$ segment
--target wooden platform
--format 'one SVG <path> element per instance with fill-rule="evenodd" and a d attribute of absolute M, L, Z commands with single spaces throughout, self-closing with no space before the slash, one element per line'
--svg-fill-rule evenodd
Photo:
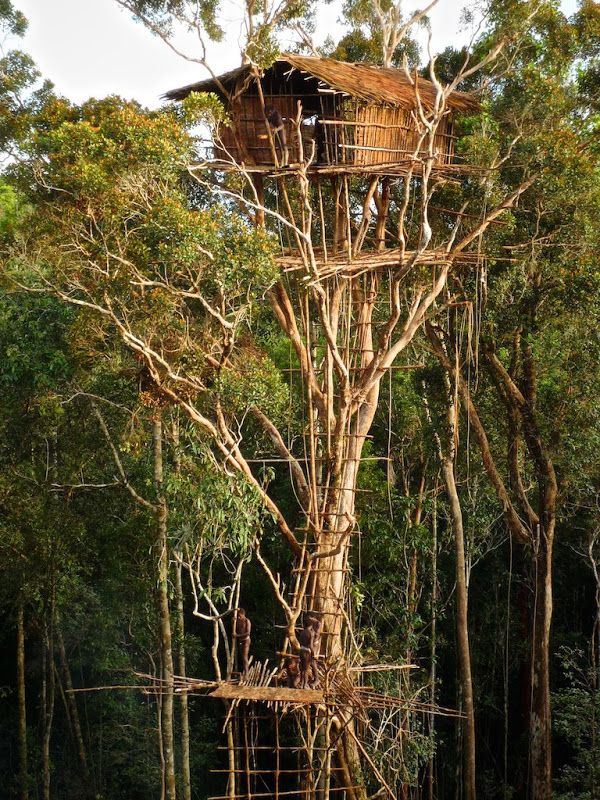
<path fill-rule="evenodd" d="M 305 705 L 324 703 L 324 696 L 322 691 L 309 689 L 297 689 L 282 687 L 251 686 L 245 685 L 224 683 L 208 694 L 208 696 L 220 699 L 291 703 Z"/>
<path fill-rule="evenodd" d="M 320 252 L 316 251 L 316 263 L 319 279 L 323 279 L 336 275 L 352 277 L 358 274 L 383 268 L 393 268 L 401 270 L 411 263 L 415 252 L 409 251 L 402 253 L 399 248 L 390 248 L 382 251 L 364 251 L 350 258 L 347 253 L 331 255 L 325 260 Z M 451 260 L 447 251 L 443 249 L 433 249 L 419 255 L 416 266 L 443 266 L 449 264 Z M 283 255 L 276 259 L 282 271 L 287 273 L 306 270 L 305 264 L 300 257 L 291 255 Z M 468 264 L 477 262 L 477 253 L 464 252 L 454 258 L 455 263 Z M 304 279 L 310 280 L 314 277 L 310 275 Z"/>
<path fill-rule="evenodd" d="M 242 172 L 274 178 L 278 178 L 295 175 L 307 168 L 308 174 L 313 176 L 326 175 L 341 175 L 396 176 L 400 177 L 404 175 L 412 168 L 414 178 L 418 176 L 423 166 L 423 160 L 406 159 L 398 162 L 365 165 L 345 164 L 330 165 L 326 164 L 312 164 L 308 166 L 304 164 L 294 163 L 278 167 L 271 164 L 249 164 L 226 161 L 219 159 L 210 159 L 190 166 L 192 172 L 210 169 L 225 172 Z M 434 164 L 433 171 L 437 174 L 443 174 L 448 177 L 458 176 L 467 173 L 489 172 L 486 169 L 459 163 L 445 164 Z"/>

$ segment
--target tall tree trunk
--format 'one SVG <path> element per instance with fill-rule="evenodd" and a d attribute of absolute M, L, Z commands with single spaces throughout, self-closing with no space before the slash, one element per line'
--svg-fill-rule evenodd
<path fill-rule="evenodd" d="M 535 468 L 538 490 L 538 502 L 537 525 L 532 531 L 532 541 L 535 575 L 535 590 L 533 624 L 532 669 L 532 701 L 530 719 L 530 749 L 532 792 L 533 800 L 549 800 L 552 795 L 552 761 L 550 679 L 550 638 L 553 608 L 553 596 L 552 565 L 558 491 L 558 483 L 553 463 L 547 451 L 538 425 L 537 412 L 537 376 L 530 339 L 518 336 L 517 343 L 521 347 L 522 370 L 522 382 L 524 401 L 521 405 L 523 432 L 530 456 Z M 493 367 L 499 373 L 499 363 L 493 354 L 489 357 Z M 535 306 L 531 311 L 532 326 L 535 330 Z"/>
<path fill-rule="evenodd" d="M 329 523 L 320 535 L 317 550 L 316 570 L 309 598 L 311 609 L 323 614 L 323 626 L 326 637 L 325 645 L 330 658 L 343 657 L 341 635 L 350 544 L 349 539 L 354 526 L 355 500 L 357 477 L 362 451 L 376 411 L 379 385 L 356 413 L 348 434 L 341 432 L 340 456 L 333 468 L 339 472 L 339 477 L 329 491 L 328 510 Z M 327 557 L 324 553 L 333 553 Z"/>
<path fill-rule="evenodd" d="M 183 789 L 184 800 L 191 800 L 190 744 L 189 709 L 187 692 L 182 692 L 180 696 L 181 736 L 181 746 Z M 175 588 L 177 619 L 177 654 L 178 672 L 181 677 L 186 677 L 185 630 L 184 605 L 182 582 L 182 564 L 178 561 L 175 572 Z"/>
<path fill-rule="evenodd" d="M 594 577 L 596 590 L 595 595 L 595 612 L 590 643 L 591 667 L 592 676 L 591 681 L 592 689 L 595 695 L 600 688 L 600 573 L 598 563 L 594 553 L 594 548 L 600 534 L 600 530 L 595 530 L 590 537 L 588 545 L 588 556 Z M 590 769 L 589 781 L 590 785 L 590 793 L 592 800 L 598 800 L 598 774 L 600 769 L 599 758 L 593 758 Z M 591 733 L 591 740 L 592 754 L 598 754 L 598 714 L 595 704 L 592 708 Z"/>
<path fill-rule="evenodd" d="M 26 706 L 25 661 L 25 640 L 24 607 L 22 600 L 20 600 L 17 611 L 17 684 L 18 706 L 18 732 L 19 754 L 19 794 L 20 800 L 28 800 L 28 762 L 27 739 Z"/>
<path fill-rule="evenodd" d="M 52 600 L 50 614 L 50 621 L 45 624 L 43 643 L 43 677 L 42 700 L 43 725 L 42 738 L 42 794 L 43 800 L 50 800 L 51 794 L 51 774 L 50 747 L 54 715 L 55 697 L 54 639 L 53 632 L 54 604 Z"/>
<path fill-rule="evenodd" d="M 177 628 L 177 656 L 178 672 L 181 677 L 186 677 L 185 624 L 185 618 L 184 597 L 182 579 L 182 561 L 179 557 L 176 563 L 175 576 L 176 620 Z M 180 696 L 182 780 L 182 785 L 184 800 L 191 800 L 190 740 L 189 709 L 188 696 L 186 692 L 182 692 Z M 179 410 L 175 408 L 171 429 L 173 444 L 173 457 L 174 471 L 178 476 L 181 472 L 181 461 L 179 415 Z M 256 185 L 259 198 L 264 197 L 264 188 L 262 178 L 258 177 Z M 264 218 L 260 224 L 264 225 Z"/>
<path fill-rule="evenodd" d="M 552 796 L 551 712 L 549 675 L 550 667 L 550 633 L 553 607 L 552 588 L 552 556 L 555 521 L 551 518 L 548 527 L 540 529 L 539 539 L 535 547 L 534 561 L 535 575 L 534 623 L 532 657 L 532 694 L 530 718 L 530 738 L 531 792 L 533 800 L 549 800 Z"/>
<path fill-rule="evenodd" d="M 406 605 L 408 614 L 406 634 L 407 646 L 405 656 L 406 663 L 410 665 L 413 661 L 413 639 L 415 628 L 415 617 L 418 605 L 418 548 L 413 545 L 407 578 Z M 407 524 L 409 528 L 417 528 L 421 523 L 425 496 L 427 463 L 421 458 L 421 476 L 419 482 L 416 508 L 412 517 L 410 511 L 407 516 Z M 412 683 L 410 669 L 401 673 L 402 690 L 408 698 L 412 696 Z M 402 727 L 408 737 L 412 734 L 412 725 L 411 712 L 408 708 L 403 716 Z M 410 783 L 403 783 L 401 790 L 401 798 L 408 798 L 410 790 Z M 406 489 L 407 497 L 411 493 L 408 485 Z"/>
<path fill-rule="evenodd" d="M 56 611 L 56 569 L 54 543 L 51 539 L 48 555 L 47 594 L 43 620 L 43 641 L 42 645 L 43 663 L 42 670 L 43 674 L 42 695 L 43 718 L 42 735 L 42 762 L 43 800 L 50 800 L 51 788 L 51 774 L 50 747 L 54 717 L 56 680 L 55 679 L 54 644 Z M 50 474 L 55 482 L 57 478 L 58 450 L 58 434 L 54 430 L 51 442 L 50 453 Z"/>
<path fill-rule="evenodd" d="M 323 639 L 322 652 L 327 654 L 329 659 L 344 659 L 344 649 L 341 635 L 345 618 L 344 609 L 351 534 L 354 528 L 355 498 L 357 477 L 361 454 L 376 410 L 379 384 L 377 384 L 355 415 L 347 428 L 343 426 L 338 440 L 333 443 L 332 448 L 338 454 L 331 467 L 335 477 L 327 491 L 327 510 L 323 518 L 328 522 L 319 534 L 316 550 L 317 558 L 312 561 L 315 568 L 306 599 L 306 607 L 323 615 Z M 354 733 L 354 722 L 340 716 L 340 726 L 342 730 L 337 747 L 337 756 L 349 800 L 364 800 L 366 793 L 362 778 L 361 759 Z"/>
<path fill-rule="evenodd" d="M 529 774 L 532 800 L 548 800 L 552 795 L 551 715 L 549 674 L 550 658 L 550 633 L 552 617 L 552 562 L 558 485 L 553 463 L 547 451 L 539 428 L 536 408 L 537 384 L 536 369 L 529 337 L 524 337 L 519 329 L 514 337 L 515 364 L 521 367 L 521 382 L 517 384 L 514 368 L 509 372 L 495 354 L 493 343 L 488 343 L 485 348 L 486 364 L 509 416 L 509 432 L 513 435 L 521 430 L 537 482 L 537 512 L 532 508 L 524 488 L 524 482 L 518 472 L 520 467 L 515 447 L 509 448 L 510 485 L 517 499 L 514 503 L 496 464 L 486 432 L 465 380 L 445 350 L 443 337 L 430 325 L 426 325 L 427 334 L 441 363 L 454 380 L 468 415 L 470 425 L 481 452 L 484 467 L 502 505 L 508 528 L 515 541 L 528 548 L 534 570 L 535 595 L 531 649 L 531 700 L 529 712 Z M 528 315 L 535 320 L 534 308 Z M 521 514 L 517 512 L 516 501 L 520 504 Z"/>
<path fill-rule="evenodd" d="M 174 672 L 171 625 L 168 592 L 168 580 L 169 558 L 167 525 L 168 513 L 164 490 L 162 430 L 162 419 L 158 413 L 153 422 L 154 468 L 154 481 L 156 493 L 155 515 L 157 528 L 156 533 L 155 554 L 158 568 L 157 587 L 161 650 L 163 671 L 161 730 L 164 751 L 166 778 L 166 789 L 169 800 L 176 800 L 176 786 L 173 719 L 174 689 Z"/>
<path fill-rule="evenodd" d="M 474 708 L 468 624 L 468 599 L 466 577 L 466 568 L 462 511 L 456 487 L 453 458 L 445 457 L 442 464 L 442 471 L 449 503 L 454 537 L 456 565 L 456 618 L 460 682 L 463 706 L 465 717 L 463 728 L 463 778 L 464 800 L 476 800 L 476 748 Z"/>
<path fill-rule="evenodd" d="M 86 751 L 80 721 L 76 699 L 73 690 L 73 685 L 62 632 L 60 625 L 60 620 L 57 620 L 56 633 L 56 637 L 66 693 L 66 701 L 76 743 L 83 779 L 85 783 L 86 789 L 91 790 L 89 783 L 89 774 Z"/>
<path fill-rule="evenodd" d="M 430 652 L 431 661 L 430 678 L 430 702 L 433 709 L 436 703 L 437 659 L 437 613 L 438 591 L 437 564 L 437 486 L 435 492 L 432 519 L 432 565 L 431 619 Z M 433 748 L 435 744 L 435 713 L 430 713 L 429 718 L 429 732 L 431 752 L 429 760 L 427 774 L 428 800 L 434 800 L 434 788 L 435 778 L 434 773 L 435 761 Z"/>
<path fill-rule="evenodd" d="M 446 493 L 448 499 L 455 550 L 456 597 L 456 624 L 460 683 L 462 707 L 465 716 L 461 739 L 463 759 L 462 779 L 464 800 L 476 800 L 476 744 L 473 690 L 468 622 L 468 596 L 463 517 L 462 510 L 456 484 L 455 470 L 456 447 L 458 427 L 458 398 L 452 384 L 460 380 L 448 367 L 448 357 L 444 344 L 440 343 L 441 360 L 446 396 L 446 433 L 444 444 L 441 436 L 434 430 Z M 424 391 L 426 414 L 431 423 L 431 417 L 426 393 Z"/>

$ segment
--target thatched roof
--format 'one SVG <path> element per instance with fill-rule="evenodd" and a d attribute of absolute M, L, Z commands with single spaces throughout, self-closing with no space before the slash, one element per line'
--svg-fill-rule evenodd
<path fill-rule="evenodd" d="M 318 80 L 320 90 L 339 92 L 368 102 L 383 103 L 396 106 L 415 106 L 414 88 L 403 70 L 382 67 L 365 63 L 349 63 L 323 58 L 285 53 L 265 73 L 265 77 L 285 70 L 295 69 Z M 245 65 L 216 78 L 212 78 L 169 91 L 163 97 L 172 100 L 182 100 L 193 92 L 213 92 L 222 95 L 220 85 L 228 92 L 232 92 L 240 80 L 249 77 L 252 67 Z M 455 91 L 447 100 L 448 107 L 461 111 L 475 110 L 479 104 L 472 95 Z M 419 77 L 418 86 L 422 102 L 426 105 L 433 105 L 437 93 L 432 82 Z"/>

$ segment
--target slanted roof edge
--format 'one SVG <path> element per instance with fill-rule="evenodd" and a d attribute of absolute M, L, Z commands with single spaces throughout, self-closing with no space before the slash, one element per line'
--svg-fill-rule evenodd
<path fill-rule="evenodd" d="M 310 56 L 285 53 L 277 60 L 311 76 L 334 91 L 348 95 L 364 101 L 399 106 L 415 106 L 415 87 L 404 71 L 392 68 L 385 68 L 362 62 L 343 62 Z M 219 83 L 227 90 L 231 89 L 238 79 L 249 74 L 252 65 L 243 65 L 220 76 L 191 84 L 169 91 L 162 96 L 166 99 L 182 100 L 192 92 L 214 92 L 223 95 Z M 465 111 L 475 110 L 479 105 L 477 100 L 470 94 L 454 91 L 447 99 L 448 108 Z M 430 107 L 435 103 L 436 89 L 431 81 L 418 76 L 415 79 L 423 104 Z"/>

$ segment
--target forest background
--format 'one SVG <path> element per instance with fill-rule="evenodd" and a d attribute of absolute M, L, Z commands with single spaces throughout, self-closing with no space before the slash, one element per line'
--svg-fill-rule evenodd
<path fill-rule="evenodd" d="M 213 676 L 213 625 L 206 619 L 238 599 L 229 589 L 242 563 L 241 600 L 253 622 L 253 655 L 273 659 L 285 622 L 266 574 L 254 557 L 257 538 L 274 571 L 289 575 L 291 561 L 264 493 L 292 517 L 297 500 L 254 412 L 257 407 L 286 432 L 286 441 L 299 441 L 306 422 L 293 372 L 295 356 L 264 301 L 278 279 L 273 236 L 253 229 L 245 212 L 215 198 L 185 172 L 219 110 L 210 98 L 151 111 L 118 96 L 74 104 L 58 94 L 18 45 L 27 21 L 8 0 L 0 3 L 5 42 L 0 67 L 0 138 L 5 162 L 0 195 L 3 276 L 0 303 L 1 380 L 0 571 L 1 647 L 0 794 L 4 797 L 173 797 L 169 771 L 182 798 L 216 795 L 221 708 L 194 697 L 170 710 L 136 689 L 74 693 L 70 689 L 144 682 L 135 675 L 164 675 L 170 649 L 176 674 Z M 469 654 L 477 748 L 476 788 L 465 782 L 468 730 L 455 720 L 408 714 L 400 754 L 383 763 L 402 797 L 534 797 L 531 758 L 532 678 L 545 654 L 552 704 L 552 785 L 555 797 L 590 799 L 600 796 L 600 588 L 598 250 L 600 51 L 600 11 L 588 0 L 567 17 L 556 3 L 492 0 L 471 12 L 481 24 L 471 47 L 482 59 L 503 39 L 501 57 L 459 87 L 482 93 L 482 112 L 462 120 L 462 154 L 472 165 L 499 164 L 488 183 L 467 177 L 444 196 L 450 203 L 477 196 L 491 206 L 531 175 L 531 184 L 479 242 L 485 265 L 457 275 L 385 379 L 358 478 L 357 515 L 361 545 L 353 550 L 350 613 L 364 661 L 417 664 L 396 690 L 458 709 L 466 707 L 464 657 Z M 141 221 L 127 240 L 127 254 L 141 269 L 197 266 L 199 252 L 212 254 L 210 269 L 202 265 L 205 296 L 221 298 L 236 332 L 231 372 L 208 384 L 201 407 L 220 404 L 243 441 L 255 481 L 224 468 L 223 455 L 187 411 L 181 397 L 160 392 L 137 348 L 81 299 L 81 288 L 118 305 L 148 338 L 167 336 L 183 370 L 203 372 L 214 344 L 210 326 L 197 311 L 191 337 L 172 294 L 158 290 L 130 292 L 127 267 L 87 281 L 85 263 L 101 264 L 105 246 L 81 220 L 107 220 L 116 228 L 135 213 Z M 348 0 L 343 9 L 344 36 L 321 46 L 323 53 L 345 60 L 383 62 L 383 24 L 370 3 Z M 256 62 L 268 65 L 284 36 L 306 49 L 314 8 L 285 2 L 278 22 L 250 3 Z M 187 3 L 127 1 L 121 4 L 167 40 L 174 14 Z M 428 74 L 427 56 L 409 29 L 390 56 Z M 459 69 L 465 52 L 448 48 L 437 56 L 437 73 L 450 82 Z M 218 6 L 200 4 L 200 25 L 208 38 L 222 37 Z M 535 642 L 537 617 L 550 585 L 551 640 Z M 165 714 L 172 713 L 173 765 L 165 755 Z M 361 187 L 355 188 L 359 221 Z M 457 507 L 463 526 L 457 539 Z"/>

